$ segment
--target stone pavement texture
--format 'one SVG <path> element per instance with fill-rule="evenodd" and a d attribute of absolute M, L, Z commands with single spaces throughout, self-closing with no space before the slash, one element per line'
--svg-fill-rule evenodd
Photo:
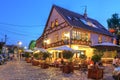
<path fill-rule="evenodd" d="M 18 60 L 14 60 L 12 61 L 8 61 L 7 64 L 1 65 L 0 66 L 0 80 L 93 80 L 91 79 L 87 79 L 87 74 L 82 73 L 78 70 L 75 70 L 74 73 L 68 74 L 63 74 L 62 71 L 61 72 L 59 68 L 55 68 L 51 67 L 47 69 L 42 69 L 38 66 L 32 66 L 32 64 L 30 63 L 26 63 L 26 62 L 22 60 L 23 61 Z M 101 80 L 115 80 L 112 77 L 112 67 L 109 67 L 112 65 L 108 65 L 105 69 L 104 71 L 105 75 L 104 73 L 104 78 Z"/>

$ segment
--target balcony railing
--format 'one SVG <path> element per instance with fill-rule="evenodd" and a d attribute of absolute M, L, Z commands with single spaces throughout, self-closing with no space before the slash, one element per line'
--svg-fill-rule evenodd
<path fill-rule="evenodd" d="M 91 45 L 91 41 L 87 41 L 79 40 L 71 40 L 71 42 L 70 42 L 69 38 L 68 40 L 64 40 L 58 41 L 54 43 L 44 45 L 44 48 L 48 48 L 60 46 L 65 45 L 70 45 L 68 44 L 74 45 L 72 44 L 77 45 L 85 45 L 90 46 Z"/>

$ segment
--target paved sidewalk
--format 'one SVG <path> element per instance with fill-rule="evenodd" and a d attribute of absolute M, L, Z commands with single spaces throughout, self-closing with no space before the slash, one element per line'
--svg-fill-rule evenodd
<path fill-rule="evenodd" d="M 87 74 L 83 74 L 79 71 L 77 70 L 76 69 L 72 75 L 72 73 L 70 74 L 63 74 L 62 71 L 61 72 L 59 68 L 53 68 L 51 67 L 47 69 L 42 69 L 38 66 L 32 66 L 32 64 L 30 63 L 26 63 L 25 61 L 13 60 L 15 61 L 10 61 L 6 63 L 8 64 L 0 65 L 0 80 L 93 80 L 91 79 L 87 79 Z M 107 67 L 107 70 L 106 68 L 104 78 L 103 80 L 113 80 L 111 75 L 111 71 L 109 67 Z"/>

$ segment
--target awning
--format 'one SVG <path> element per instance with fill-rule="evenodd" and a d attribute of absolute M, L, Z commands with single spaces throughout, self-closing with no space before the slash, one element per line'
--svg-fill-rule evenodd
<path fill-rule="evenodd" d="M 120 46 L 117 45 L 109 42 L 102 42 L 104 43 L 96 44 L 92 45 L 91 47 L 99 49 L 103 49 L 106 50 L 104 49 L 109 50 L 120 50 Z"/>
<path fill-rule="evenodd" d="M 56 47 L 52 49 L 55 50 L 64 50 L 71 51 L 75 51 L 73 49 L 67 46 L 59 46 L 61 47 Z"/>
<path fill-rule="evenodd" d="M 36 51 L 47 52 L 47 50 L 43 48 L 39 48 L 35 47 L 34 50 Z"/>

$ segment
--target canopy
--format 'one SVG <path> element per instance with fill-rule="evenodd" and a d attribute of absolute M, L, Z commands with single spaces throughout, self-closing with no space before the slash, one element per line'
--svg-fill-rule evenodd
<path fill-rule="evenodd" d="M 52 49 L 54 50 L 64 50 L 71 51 L 75 51 L 73 49 L 67 46 L 62 46 L 58 47 Z"/>
<path fill-rule="evenodd" d="M 120 46 L 117 45 L 109 42 L 102 42 L 104 43 L 96 44 L 92 45 L 91 47 L 99 49 L 103 49 L 112 50 L 120 50 Z"/>
<path fill-rule="evenodd" d="M 34 50 L 37 51 L 38 50 L 42 52 L 47 52 L 47 50 L 43 48 L 36 48 L 35 46 Z"/>

